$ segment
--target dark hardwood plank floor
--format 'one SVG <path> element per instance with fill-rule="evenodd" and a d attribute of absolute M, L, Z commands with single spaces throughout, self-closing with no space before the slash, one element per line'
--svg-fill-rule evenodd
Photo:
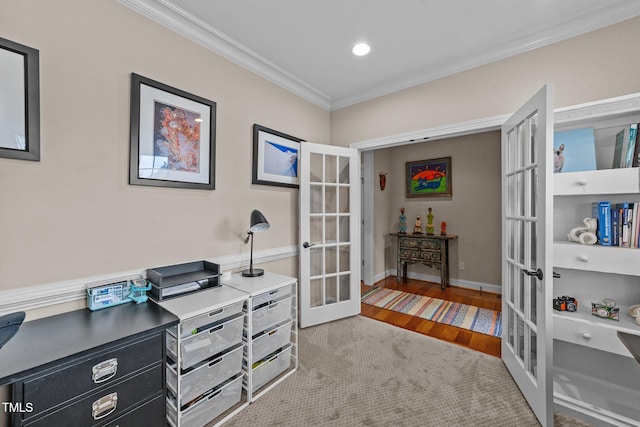
<path fill-rule="evenodd" d="M 466 330 L 434 322 L 409 315 L 375 307 L 361 303 L 361 315 L 456 344 L 497 357 L 501 357 L 501 339 L 487 335 Z M 389 288 L 466 304 L 501 311 L 501 297 L 497 294 L 451 286 L 442 291 L 439 283 L 428 282 L 412 279 L 407 279 L 406 283 L 397 283 L 395 276 L 390 276 L 375 284 L 374 286 Z M 372 287 L 361 284 L 361 291 L 364 292 Z"/>

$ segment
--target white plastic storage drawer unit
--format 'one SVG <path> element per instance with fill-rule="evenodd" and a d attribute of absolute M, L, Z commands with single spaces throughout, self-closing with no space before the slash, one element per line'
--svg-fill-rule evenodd
<path fill-rule="evenodd" d="M 275 326 L 257 335 L 254 335 L 252 342 L 252 361 L 258 361 L 272 353 L 278 349 L 287 345 L 291 340 L 291 330 L 293 321 L 291 319 L 283 324 Z"/>
<path fill-rule="evenodd" d="M 219 308 L 185 320 L 181 322 L 181 333 L 182 337 L 190 335 L 206 325 L 211 325 L 224 319 L 236 316 L 237 314 L 241 313 L 243 305 L 243 301 L 240 301 L 227 306 Z"/>
<path fill-rule="evenodd" d="M 244 321 L 244 317 L 241 313 L 234 317 L 205 328 L 201 331 L 180 340 L 180 352 L 179 363 L 180 369 L 185 370 L 204 360 L 213 356 L 241 342 Z M 178 341 L 175 335 L 175 328 L 167 334 L 166 338 L 168 355 L 175 360 L 178 360 Z"/>
<path fill-rule="evenodd" d="M 216 418 L 232 407 L 241 400 L 242 386 L 242 374 L 219 386 L 203 396 L 198 400 L 181 409 L 181 414 L 180 425 L 183 427 L 200 427 L 205 425 L 210 421 Z M 178 426 L 178 414 L 175 401 L 171 399 L 167 399 L 167 416 L 171 425 Z"/>
<path fill-rule="evenodd" d="M 242 367 L 243 345 L 238 344 L 223 354 L 211 361 L 206 361 L 197 366 L 185 373 L 181 375 L 180 397 L 182 402 L 189 402 L 213 387 L 210 385 L 217 385 L 232 377 L 241 371 Z M 177 396 L 178 382 L 177 364 L 173 363 L 172 365 L 168 365 L 166 371 L 168 388 Z"/>
<path fill-rule="evenodd" d="M 265 305 L 254 308 L 251 315 L 252 317 L 253 333 L 254 337 L 258 333 L 262 332 L 280 323 L 292 318 L 292 312 L 293 296 L 289 296 L 279 300 L 271 301 Z"/>
<path fill-rule="evenodd" d="M 290 367 L 291 363 L 291 354 L 292 346 L 290 345 L 278 353 L 260 362 L 254 362 L 254 366 L 252 368 L 252 377 L 253 381 L 252 388 L 252 392 L 256 391 Z"/>

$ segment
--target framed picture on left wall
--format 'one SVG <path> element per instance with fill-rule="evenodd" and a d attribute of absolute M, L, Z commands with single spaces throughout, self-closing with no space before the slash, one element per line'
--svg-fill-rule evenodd
<path fill-rule="evenodd" d="M 138 185 L 210 190 L 215 189 L 216 103 L 209 100 L 136 74 L 132 72 L 131 81 L 131 103 L 129 184 Z"/>
<path fill-rule="evenodd" d="M 39 88 L 39 51 L 30 47 L 0 37 L 0 157 L 24 160 L 40 161 L 40 111 Z"/>

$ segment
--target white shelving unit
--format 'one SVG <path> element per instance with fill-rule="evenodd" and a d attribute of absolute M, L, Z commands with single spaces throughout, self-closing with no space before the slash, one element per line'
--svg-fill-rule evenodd
<path fill-rule="evenodd" d="M 245 361 L 245 346 L 243 337 L 246 333 L 246 312 L 249 305 L 249 294 L 223 285 L 217 287 L 163 301 L 158 304 L 180 318 L 180 323 L 168 331 L 166 340 L 167 422 L 172 427 L 195 427 L 221 424 L 246 406 L 249 401 L 248 394 L 244 385 L 246 378 L 243 368 Z"/>
<path fill-rule="evenodd" d="M 612 169 L 554 174 L 554 270 L 562 275 L 554 281 L 554 298 L 565 294 L 578 300 L 578 312 L 554 312 L 554 401 L 557 410 L 585 419 L 595 425 L 640 426 L 640 366 L 617 336 L 617 330 L 640 336 L 640 327 L 627 312 L 628 306 L 640 303 L 640 249 L 584 245 L 568 242 L 567 235 L 570 229 L 581 225 L 584 217 L 591 217 L 591 203 L 606 200 L 615 203 L 640 201 L 640 170 L 636 168 Z M 569 108 L 556 115 L 556 131 L 582 127 L 593 127 L 595 131 L 597 163 L 599 168 L 612 163 L 614 136 L 622 126 L 640 122 L 640 107 L 634 97 L 630 102 L 615 104 L 613 108 L 596 104 L 577 108 L 573 115 Z M 602 319 L 591 314 L 591 301 L 600 301 L 605 298 L 613 298 L 620 307 L 620 321 Z"/>
<path fill-rule="evenodd" d="M 245 277 L 235 273 L 230 280 L 223 280 L 224 284 L 249 294 L 251 299 L 246 313 L 245 338 L 245 352 L 246 388 L 249 394 L 249 401 L 253 402 L 298 369 L 297 279 L 265 271 L 264 276 L 254 277 Z"/>

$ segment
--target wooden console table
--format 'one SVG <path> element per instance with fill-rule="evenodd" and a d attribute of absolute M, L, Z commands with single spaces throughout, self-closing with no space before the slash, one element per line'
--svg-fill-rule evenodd
<path fill-rule="evenodd" d="M 445 289 L 449 284 L 448 245 L 449 240 L 455 239 L 459 236 L 450 234 L 446 235 L 406 234 L 391 233 L 390 235 L 397 238 L 397 281 L 402 282 L 406 281 L 407 275 L 407 264 L 419 263 L 429 267 L 440 269 L 441 282 L 441 289 Z"/>

